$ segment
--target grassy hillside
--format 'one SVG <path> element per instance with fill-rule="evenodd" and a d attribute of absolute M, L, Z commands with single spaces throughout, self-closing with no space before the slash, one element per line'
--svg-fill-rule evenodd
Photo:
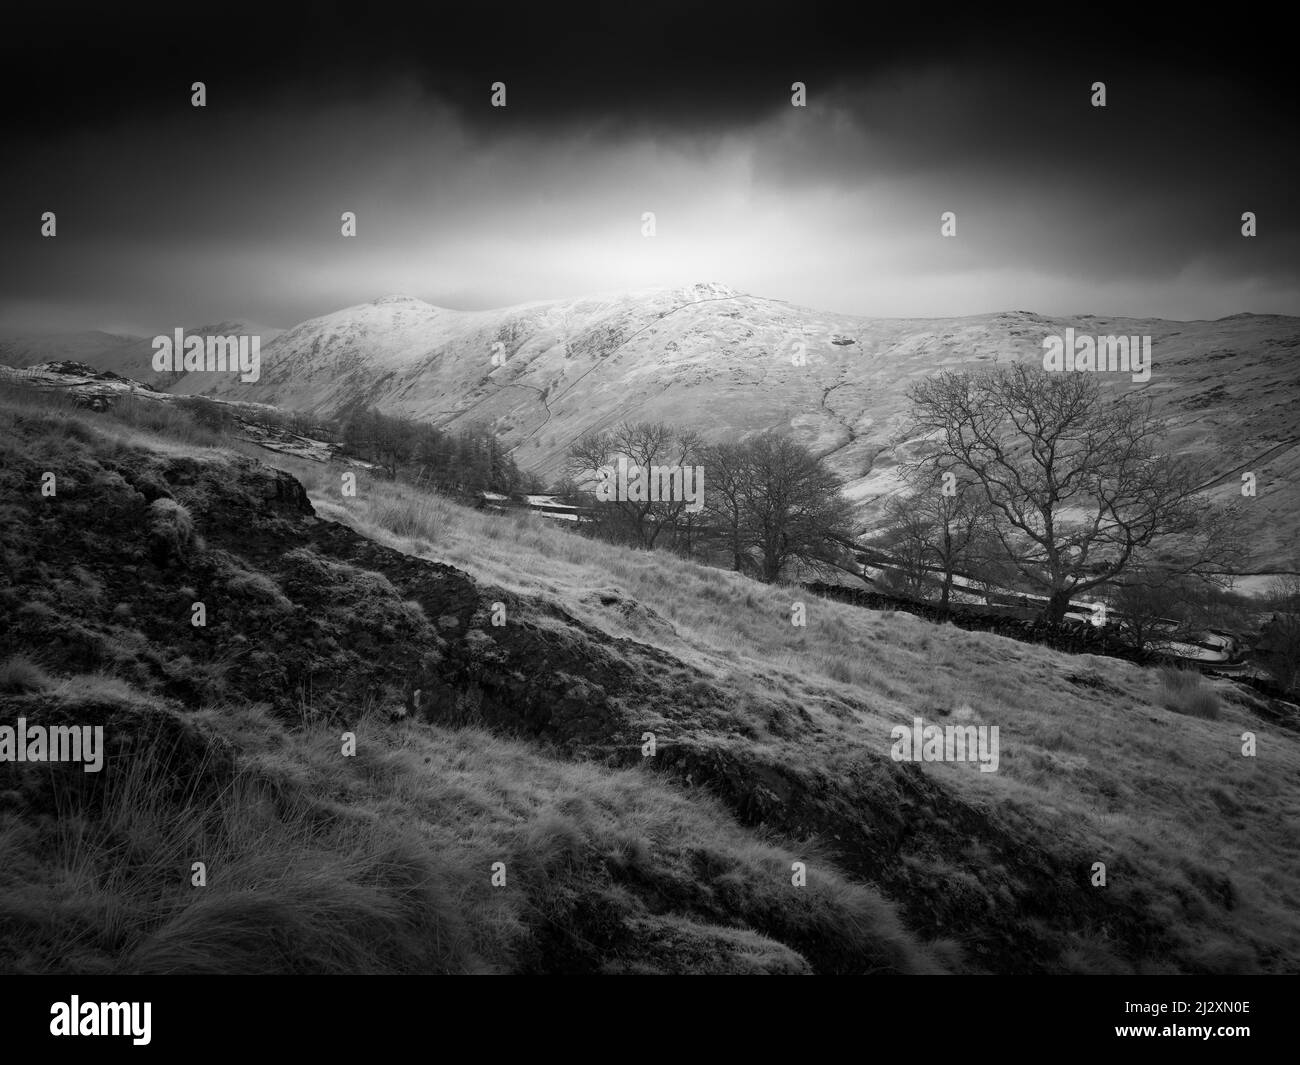
<path fill-rule="evenodd" d="M 0 725 L 19 717 L 106 724 L 110 750 L 104 771 L 0 763 L 0 964 L 7 970 L 245 971 L 1272 972 L 1300 970 L 1300 735 L 1265 723 L 1245 695 L 1226 687 L 825 601 L 670 557 L 587 541 L 527 513 L 503 518 L 360 475 L 356 497 L 341 495 L 341 471 L 304 462 L 278 472 L 170 421 L 152 429 L 14 394 L 0 401 L 4 648 Z M 1000 767 L 892 761 L 890 728 L 914 718 L 1000 726 Z M 190 887 L 192 862 L 208 862 L 208 887 Z M 1242 732 L 1257 733 L 1258 757 L 1241 757 Z M 807 887 L 791 885 L 793 862 L 807 863 Z M 57 473 L 57 496 L 39 493 L 45 471 Z M 1106 863 L 1107 886 L 1091 886 L 1092 863 Z M 193 601 L 205 603 L 207 626 L 190 625 Z M 790 624 L 796 599 L 807 606 L 807 627 Z M 342 732 L 356 734 L 356 756 L 340 754 Z M 491 886 L 492 863 L 505 862 L 506 886 Z"/>
<path fill-rule="evenodd" d="M 79 765 L 0 764 L 0 970 L 87 972 L 674 972 L 934 971 L 944 968 L 873 888 L 851 882 L 814 846 L 788 850 L 742 827 L 701 789 L 676 789 L 637 763 L 623 769 L 571 761 L 473 727 L 449 729 L 405 712 L 412 669 L 428 693 L 439 680 L 491 667 L 482 629 L 469 625 L 483 610 L 480 593 L 462 573 L 405 558 L 315 518 L 295 481 L 237 456 L 21 398 L 0 405 L 4 569 L 0 723 L 103 725 L 108 749 L 104 771 L 87 775 Z M 582 680 L 541 669 L 534 677 L 539 707 Z M 518 626 L 520 664 L 553 638 Z M 577 629 L 567 639 L 574 654 L 601 655 Z M 812 867 L 805 888 L 790 883 L 796 859 Z M 208 625 L 191 626 L 193 601 L 205 604 Z M 45 471 L 56 473 L 54 497 L 39 493 Z M 205 862 L 207 885 L 193 887 L 194 862 Z M 342 756 L 344 731 L 356 735 L 356 755 Z M 503 863 L 504 885 L 491 883 L 494 864 Z"/>

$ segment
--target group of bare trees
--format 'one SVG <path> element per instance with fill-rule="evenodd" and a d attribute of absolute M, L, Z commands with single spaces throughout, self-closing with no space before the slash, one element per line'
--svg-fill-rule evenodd
<path fill-rule="evenodd" d="M 902 467 L 908 491 L 888 503 L 886 532 L 875 542 L 889 553 L 907 591 L 925 597 L 933 590 L 946 608 L 957 583 L 1041 594 L 1048 620 L 1061 621 L 1075 596 L 1110 594 L 1139 627 L 1165 624 L 1177 604 L 1194 601 L 1193 589 L 1235 570 L 1241 552 L 1233 509 L 1212 507 L 1198 488 L 1211 478 L 1205 465 L 1170 452 L 1164 424 L 1154 417 L 1150 400 L 1127 392 L 1104 393 L 1095 376 L 1013 364 L 981 372 L 943 372 L 912 386 L 909 437 L 923 441 L 920 457 Z M 795 562 L 816 568 L 837 563 L 853 537 L 851 510 L 834 475 L 809 451 L 791 440 L 769 433 L 736 443 L 707 444 L 699 434 L 650 423 L 624 423 L 611 430 L 587 435 L 572 448 L 570 470 L 579 479 L 623 456 L 635 466 L 700 466 L 705 474 L 703 510 L 678 499 L 619 499 L 596 511 L 603 535 L 644 546 L 720 555 L 733 568 L 773 582 Z"/>
<path fill-rule="evenodd" d="M 626 460 L 627 467 L 648 470 L 656 466 L 694 469 L 703 459 L 704 445 L 698 433 L 675 429 L 662 423 L 624 422 L 610 430 L 588 433 L 569 448 L 569 471 L 584 503 L 591 505 L 595 531 L 604 538 L 645 548 L 660 546 L 682 547 L 689 554 L 700 511 L 689 510 L 690 501 L 679 491 L 676 498 L 662 499 L 643 498 L 598 500 L 594 492 L 595 480 L 600 470 L 613 470 L 620 456 Z"/>
<path fill-rule="evenodd" d="M 487 489 L 505 493 L 538 489 L 535 479 L 520 471 L 498 437 L 487 426 L 475 426 L 453 433 L 441 431 L 428 424 L 383 414 L 376 409 L 355 409 L 338 420 L 337 431 L 346 453 L 381 465 L 393 478 L 404 476 L 411 480 L 449 490 L 474 491 Z"/>
<path fill-rule="evenodd" d="M 911 494 L 891 504 L 889 529 L 883 541 L 897 551 L 919 586 L 940 583 L 942 601 L 947 604 L 955 573 L 979 579 L 992 571 L 1046 598 L 1045 617 L 1059 622 L 1073 597 L 1097 589 L 1123 589 L 1131 606 L 1150 590 L 1147 607 L 1158 606 L 1154 597 L 1193 579 L 1214 582 L 1233 569 L 1241 553 L 1233 510 L 1212 508 L 1197 488 L 1209 479 L 1205 465 L 1168 452 L 1165 426 L 1153 416 L 1150 401 L 1127 393 L 1104 395 L 1094 375 L 1071 373 L 1052 374 L 1020 363 L 977 373 L 944 372 L 918 383 L 908 392 L 912 407 L 908 436 L 925 438 L 926 453 L 903 469 Z"/>
<path fill-rule="evenodd" d="M 668 547 L 682 553 L 716 559 L 733 569 L 772 583 L 795 565 L 817 570 L 844 556 L 843 541 L 852 535 L 851 506 L 841 494 L 839 481 L 806 447 L 770 432 L 736 443 L 707 444 L 697 432 L 677 430 L 662 423 L 624 422 L 609 430 L 587 434 L 570 448 L 568 473 L 594 516 L 593 532 L 606 538 L 643 547 Z M 685 499 L 680 493 L 671 498 L 621 498 L 599 501 L 593 487 L 599 471 L 614 468 L 621 456 L 629 468 L 688 467 L 701 471 L 699 501 Z"/>
<path fill-rule="evenodd" d="M 979 372 L 944 372 L 913 385 L 907 439 L 918 441 L 919 456 L 901 467 L 906 491 L 888 500 L 884 530 L 873 542 L 891 563 L 887 571 L 899 591 L 949 606 L 956 587 L 983 592 L 987 599 L 1030 592 L 1044 598 L 1043 617 L 1060 622 L 1075 597 L 1104 598 L 1132 641 L 1142 648 L 1189 638 L 1211 626 L 1245 628 L 1251 605 L 1227 590 L 1244 554 L 1235 506 L 1215 507 L 1200 489 L 1214 479 L 1208 465 L 1171 451 L 1166 426 L 1153 416 L 1151 400 L 1130 392 L 1103 390 L 1095 376 L 1013 364 Z M 770 582 L 794 570 L 843 565 L 855 539 L 851 508 L 836 477 L 807 448 L 771 433 L 732 443 L 707 444 L 699 434 L 656 423 L 626 423 L 586 436 L 570 449 L 570 472 L 579 483 L 623 457 L 631 466 L 701 467 L 704 473 L 702 508 L 681 496 L 618 498 L 592 508 L 598 535 L 644 547 L 667 547 L 706 558 Z M 1279 610 L 1267 627 L 1259 659 L 1283 686 L 1294 688 L 1300 678 L 1300 581 L 1278 590 Z"/>

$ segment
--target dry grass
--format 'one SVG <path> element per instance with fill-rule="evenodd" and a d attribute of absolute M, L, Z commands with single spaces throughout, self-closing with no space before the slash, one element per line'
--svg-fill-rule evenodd
<path fill-rule="evenodd" d="M 51 686 L 53 682 L 43 669 L 29 658 L 19 655 L 10 657 L 0 662 L 0 693 L 16 693 L 42 690 Z"/>
<path fill-rule="evenodd" d="M 232 436 L 203 426 L 187 413 L 167 403 L 126 397 L 119 400 L 106 412 L 97 415 L 77 406 L 69 393 L 58 391 L 39 391 L 9 382 L 0 382 L 0 441 L 41 433 L 49 443 L 51 458 L 62 458 L 64 453 L 74 456 L 89 443 L 102 450 L 106 442 L 123 450 L 143 444 L 169 455 L 195 458 L 210 454 L 213 450 L 237 447 L 241 443 Z"/>
<path fill-rule="evenodd" d="M 1300 744 L 1294 734 L 1269 727 L 1236 700 L 1217 700 L 1224 683 L 1166 677 L 1115 659 L 1070 656 L 986 634 L 817 599 L 797 587 L 767 586 L 683 559 L 591 541 L 537 515 L 477 512 L 424 492 L 359 475 L 356 499 L 339 494 L 339 470 L 235 445 L 303 479 L 320 513 L 399 549 L 458 566 L 486 585 L 543 598 L 614 638 L 627 637 L 668 650 L 692 673 L 731 692 L 748 739 L 718 738 L 719 743 L 744 743 L 769 758 L 831 775 L 861 752 L 888 754 L 892 726 L 970 706 L 971 723 L 1001 727 L 1000 771 L 984 775 L 969 765 L 929 763 L 920 767 L 964 801 L 991 812 L 1027 839 L 1047 839 L 1107 862 L 1115 892 L 1139 892 L 1180 943 L 1177 964 L 1223 971 L 1297 967 L 1300 948 Z M 466 732 L 409 741 L 388 732 L 357 763 L 383 766 L 414 757 L 460 788 L 442 798 L 461 820 L 427 838 L 457 854 L 470 838 L 550 869 L 582 868 L 605 844 L 601 818 L 578 817 L 555 805 L 592 768 L 549 762 L 483 734 Z M 301 777 L 308 795 L 329 780 L 352 782 L 336 801 L 346 808 L 359 796 L 375 818 L 406 816 L 426 785 L 394 771 L 385 779 L 407 791 L 402 799 L 339 771 L 310 783 L 311 760 L 295 755 L 280 770 Z M 637 774 L 609 774 L 609 803 L 638 825 L 639 799 L 666 805 L 683 799 Z M 101 433 L 78 417 L 50 423 L 51 441 L 86 441 Z M 483 820 L 495 809 L 532 843 L 510 851 L 500 822 Z M 474 956 L 490 965 L 510 965 L 500 944 L 490 950 L 476 939 Z M 1257 757 L 1243 757 L 1241 736 L 1248 731 L 1262 735 Z M 809 606 L 806 629 L 789 624 L 796 599 Z M 1082 950 L 1075 960 L 1079 969 L 1101 966 L 1098 951 Z M 739 831 L 718 811 L 704 819 L 717 831 Z M 1102 686 L 1077 685 L 1065 679 L 1082 671 L 1097 678 Z M 489 892 L 473 904 L 490 906 L 510 896 Z M 807 716 L 776 729 L 762 722 L 791 721 L 791 709 Z M 13 411 L 0 403 L 0 432 Z M 545 822 L 530 818 L 541 809 L 555 816 Z M 618 853 L 641 853 L 634 840 Z M 552 858 L 529 859 L 536 848 Z"/>
<path fill-rule="evenodd" d="M 856 749 L 889 752 L 891 726 L 969 705 L 973 723 L 1000 726 L 1002 755 L 998 773 L 981 774 L 968 765 L 933 763 L 923 767 L 972 801 L 994 805 L 1028 832 L 1074 842 L 1086 851 L 1131 864 L 1130 883 L 1166 884 L 1215 913 L 1221 905 L 1203 894 L 1207 878 L 1229 879 L 1236 894 L 1232 912 L 1219 914 L 1220 940 L 1192 934 L 1185 950 L 1199 964 L 1241 967 L 1241 952 L 1212 946 L 1245 935 L 1262 950 L 1300 959 L 1300 894 L 1300 743 L 1294 733 L 1274 732 L 1267 753 L 1243 758 L 1240 734 L 1266 726 L 1237 703 L 1221 705 L 1215 686 L 1195 675 L 1171 696 L 1163 676 L 1113 658 L 1072 656 L 988 634 L 818 599 L 798 587 L 768 586 L 681 558 L 591 541 L 540 515 L 476 511 L 404 486 L 363 478 L 356 499 L 339 496 L 336 472 L 315 465 L 280 463 L 303 479 L 320 513 L 400 549 L 458 566 L 482 582 L 557 601 L 571 614 L 615 637 L 629 637 L 661 647 L 747 700 L 802 707 L 815 727 L 765 741 L 793 763 L 832 766 Z M 1063 678 L 1083 668 L 1105 682 L 1101 689 L 1072 685 Z M 791 605 L 798 599 L 808 604 L 806 629 L 791 626 Z M 635 604 L 631 609 L 601 605 L 602 594 Z M 1174 929 L 1187 918 L 1172 905 L 1167 920 Z"/>
<path fill-rule="evenodd" d="M 1159 701 L 1164 708 L 1173 712 L 1208 720 L 1215 720 L 1219 717 L 1220 703 L 1217 693 L 1205 684 L 1200 674 L 1196 670 L 1165 666 L 1158 670 L 1160 681 Z"/>
<path fill-rule="evenodd" d="M 34 823 L 0 813 L 0 968 L 10 972 L 149 973 L 381 973 L 533 971 L 544 957 L 566 959 L 571 971 L 670 971 L 676 966 L 721 971 L 804 972 L 809 956 L 853 957 L 867 971 L 938 971 L 941 966 L 903 929 L 892 907 L 870 889 L 847 881 L 811 846 L 797 855 L 755 839 L 708 796 L 679 794 L 643 771 L 617 771 L 550 760 L 521 745 L 475 730 L 448 731 L 417 723 L 358 718 L 356 756 L 342 757 L 339 733 L 318 726 L 289 730 L 255 706 L 205 710 L 194 719 L 213 743 L 239 745 L 235 774 L 215 779 L 210 766 L 182 767 L 183 794 L 169 784 L 177 770 L 161 747 L 140 750 L 106 775 L 94 805 L 81 790 L 58 790 L 59 817 Z M 89 678 L 69 682 L 69 690 L 128 699 L 119 682 Z M 798 858 L 810 867 L 807 887 L 792 888 L 790 866 Z M 505 885 L 492 884 L 494 863 L 504 863 Z M 205 865 L 206 885 L 195 886 L 195 862 Z"/>

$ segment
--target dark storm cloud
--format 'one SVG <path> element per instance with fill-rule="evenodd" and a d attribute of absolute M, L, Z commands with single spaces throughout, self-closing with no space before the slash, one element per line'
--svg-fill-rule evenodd
<path fill-rule="evenodd" d="M 1295 177 L 1300 155 L 1297 126 L 1273 98 L 1257 98 L 1250 88 L 1213 75 L 1170 81 L 1145 68 L 1106 74 L 1104 64 L 1026 62 L 1014 77 L 977 59 L 968 66 L 933 66 L 869 83 L 847 80 L 826 94 L 822 122 L 787 123 L 789 137 L 767 142 L 755 163 L 756 178 L 787 188 L 792 196 L 809 187 L 906 179 L 911 192 L 926 194 L 933 214 L 952 209 L 967 226 L 960 235 L 980 238 L 981 254 L 991 267 L 1038 259 L 1055 242 L 1072 269 L 1082 274 L 1109 270 L 1115 276 L 1140 277 L 1175 271 L 1208 254 L 1232 267 L 1294 272 L 1300 264 L 1300 204 Z M 1267 220 L 1268 240 L 1249 243 L 1240 238 L 1240 214 L 1246 209 Z M 1106 109 L 1091 107 L 1087 88 L 1096 80 L 1108 85 Z"/>
<path fill-rule="evenodd" d="M 1201 318 L 1248 309 L 1297 311 L 1296 95 L 1285 84 L 1285 36 L 1244 15 L 1232 27 L 1185 20 L 1176 27 L 1082 15 L 1068 23 L 931 13 L 886 18 L 846 6 L 796 4 L 597 12 L 540 6 L 519 12 L 316 5 L 310 12 L 65 14 L 50 8 L 13 17 L 0 60 L 7 161 L 0 182 L 0 326 L 155 328 L 232 316 L 282 325 L 396 290 L 457 306 L 490 306 L 597 290 L 718 279 L 743 289 L 828 309 L 877 314 L 949 314 L 1022 307 L 1049 312 L 1112 311 Z M 58 206 L 58 240 L 42 240 L 33 219 Z M 1238 234 L 1243 209 L 1259 213 L 1262 236 L 1248 242 Z M 957 211 L 959 239 L 938 238 L 938 214 Z M 359 213 L 359 238 L 339 239 L 340 211 Z M 490 84 L 506 81 L 510 107 L 488 107 Z M 1092 81 L 1108 83 L 1109 107 L 1087 105 Z M 790 108 L 790 83 L 807 83 L 810 107 Z M 659 215 L 657 240 L 639 237 L 641 213 Z M 190 107 L 190 82 L 207 83 L 209 107 Z"/>
<path fill-rule="evenodd" d="M 394 78 L 415 80 L 427 94 L 452 103 L 470 123 L 579 122 L 617 129 L 659 124 L 704 126 L 751 120 L 786 102 L 788 82 L 797 78 L 823 90 L 848 78 L 869 79 L 926 66 L 985 64 L 1009 86 L 1028 87 L 1042 70 L 1121 78 L 1145 71 L 1165 80 L 1226 79 L 1291 108 L 1289 35 L 1241 8 L 1228 25 L 1221 15 L 1144 15 L 1130 7 L 1110 16 L 1091 5 L 1073 15 L 1011 14 L 833 3 L 762 1 L 742 4 L 386 5 L 328 2 L 299 6 L 223 4 L 209 12 L 175 5 L 79 8 L 52 3 L 6 15 L 3 112 L 7 129 L 56 121 L 62 129 L 128 115 L 144 119 L 178 111 L 173 87 L 199 77 L 220 88 L 233 105 L 325 104 L 375 92 Z M 520 105 L 507 112 L 490 113 L 483 106 L 486 84 L 507 76 L 519 89 Z M 980 138 L 983 124 L 968 131 Z"/>

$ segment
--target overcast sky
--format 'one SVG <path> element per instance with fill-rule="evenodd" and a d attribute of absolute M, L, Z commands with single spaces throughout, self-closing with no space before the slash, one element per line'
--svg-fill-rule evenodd
<path fill-rule="evenodd" d="M 838 312 L 886 316 L 945 316 L 1005 310 L 1212 318 L 1243 311 L 1300 314 L 1296 91 L 1286 83 L 1286 36 L 1260 19 L 1154 29 L 1076 11 L 1064 28 L 1022 18 L 1008 25 L 971 16 L 862 21 L 863 6 L 801 4 L 672 10 L 666 5 L 616 17 L 535 9 L 524 17 L 489 10 L 482 18 L 315 4 L 311 18 L 211 8 L 209 15 L 77 15 L 49 5 L 14 20 L 0 49 L 6 158 L 0 178 L 0 332 L 101 329 L 141 333 L 236 318 L 279 327 L 394 292 L 457 308 L 482 308 L 610 290 L 717 280 L 747 292 Z M 40 237 L 40 214 L 57 212 L 58 237 Z M 1242 238 L 1241 213 L 1256 211 L 1260 236 Z M 358 237 L 340 236 L 341 212 L 357 212 Z M 491 82 L 506 82 L 507 108 L 490 107 Z M 190 84 L 206 82 L 207 108 L 190 107 Z M 957 237 L 940 237 L 941 212 L 957 213 Z M 792 81 L 806 82 L 808 107 L 790 106 Z M 1092 82 L 1105 81 L 1108 107 L 1090 106 Z M 656 213 L 657 235 L 641 236 L 645 211 Z"/>

